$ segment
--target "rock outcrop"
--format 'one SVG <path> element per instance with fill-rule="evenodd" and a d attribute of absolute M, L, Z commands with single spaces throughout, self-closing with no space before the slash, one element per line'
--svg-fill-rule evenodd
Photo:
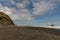
<path fill-rule="evenodd" d="M 2 12 L 0 12 L 0 26 L 10 26 L 15 25 L 12 20 L 11 20 L 9 16 Z"/>

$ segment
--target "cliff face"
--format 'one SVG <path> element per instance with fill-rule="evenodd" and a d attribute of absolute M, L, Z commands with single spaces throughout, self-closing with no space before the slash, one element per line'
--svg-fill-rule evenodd
<path fill-rule="evenodd" d="M 0 26 L 11 26 L 15 24 L 13 22 L 10 18 L 10 17 L 2 12 L 0 12 Z"/>

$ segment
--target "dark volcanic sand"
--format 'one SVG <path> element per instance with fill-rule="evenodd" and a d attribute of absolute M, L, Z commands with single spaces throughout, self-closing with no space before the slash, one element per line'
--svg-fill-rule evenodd
<path fill-rule="evenodd" d="M 52 29 L 45 28 L 35 27 L 0 27 L 0 40 L 60 40 L 60 30 Z"/>

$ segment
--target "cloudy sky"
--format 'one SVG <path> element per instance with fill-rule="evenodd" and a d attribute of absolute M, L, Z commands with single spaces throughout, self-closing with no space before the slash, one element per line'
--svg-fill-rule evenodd
<path fill-rule="evenodd" d="M 54 24 L 57 26 L 60 26 L 60 0 L 0 0 L 0 11 L 5 13 L 10 16 L 10 17 L 14 22 L 15 24 L 20 25 L 34 26 L 45 26 L 49 25 Z"/>

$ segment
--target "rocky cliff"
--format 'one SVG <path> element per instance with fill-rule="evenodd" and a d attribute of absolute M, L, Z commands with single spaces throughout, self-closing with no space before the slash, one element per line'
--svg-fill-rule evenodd
<path fill-rule="evenodd" d="M 14 25 L 13 21 L 11 20 L 9 16 L 2 12 L 0 12 L 0 26 L 10 26 Z"/>

